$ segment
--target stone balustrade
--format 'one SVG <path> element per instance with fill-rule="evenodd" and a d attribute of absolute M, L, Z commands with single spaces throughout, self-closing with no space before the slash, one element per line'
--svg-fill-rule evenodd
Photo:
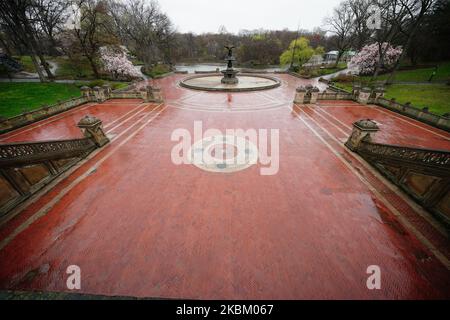
<path fill-rule="evenodd" d="M 0 144 L 0 185 L 3 189 L 0 193 L 0 222 L 6 217 L 8 213 L 18 205 L 29 198 L 96 149 L 106 145 L 109 141 L 102 128 L 102 121 L 94 117 L 86 116 L 79 122 L 78 126 L 82 131 L 85 137 L 81 139 L 46 141 Z"/>
<path fill-rule="evenodd" d="M 135 90 L 123 90 L 113 91 L 109 85 L 105 85 L 101 87 L 97 86 L 93 88 L 85 86 L 80 88 L 82 96 L 65 101 L 60 101 L 56 104 L 49 106 L 44 106 L 38 109 L 29 112 L 25 112 L 17 116 L 10 118 L 0 118 L 0 134 L 5 133 L 47 118 L 79 106 L 89 102 L 94 102 L 101 103 L 111 99 L 142 99 L 146 102 L 163 103 L 163 98 L 161 88 L 148 86 L 141 91 Z"/>
<path fill-rule="evenodd" d="M 316 87 L 310 86 L 301 86 L 296 89 L 296 92 L 294 102 L 296 104 L 315 104 L 319 100 L 349 100 L 353 99 L 353 95 L 342 90 L 337 90 L 333 92 L 326 91 L 322 92 Z"/>
<path fill-rule="evenodd" d="M 352 133 L 345 145 L 351 150 L 360 156 L 415 200 L 422 206 L 433 214 L 438 219 L 450 227 L 450 186 L 450 152 L 446 151 L 416 148 L 383 144 L 374 142 L 376 133 L 379 131 L 379 126 L 373 121 L 369 119 L 354 122 Z"/>

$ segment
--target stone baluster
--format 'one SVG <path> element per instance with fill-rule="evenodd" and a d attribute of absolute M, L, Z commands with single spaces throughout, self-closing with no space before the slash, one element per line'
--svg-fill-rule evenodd
<path fill-rule="evenodd" d="M 359 96 L 361 89 L 361 85 L 359 84 L 353 84 L 352 94 L 355 99 L 357 99 Z"/>
<path fill-rule="evenodd" d="M 380 86 L 374 89 L 375 98 L 375 102 L 376 101 L 380 98 L 384 97 L 385 91 L 384 87 L 382 86 Z"/>
<path fill-rule="evenodd" d="M 111 141 L 109 139 L 105 134 L 102 127 L 102 121 L 92 116 L 87 115 L 78 123 L 78 127 L 81 129 L 85 137 L 93 140 L 97 147 L 102 147 Z"/>
<path fill-rule="evenodd" d="M 102 86 L 104 97 L 105 95 L 105 100 L 106 100 L 110 99 L 112 91 L 111 87 L 108 85 L 104 85 Z"/>
<path fill-rule="evenodd" d="M 366 87 L 361 89 L 357 98 L 357 101 L 362 104 L 367 104 L 369 100 L 371 93 L 371 89 Z"/>
<path fill-rule="evenodd" d="M 317 103 L 318 98 L 320 91 L 317 87 L 313 87 L 310 92 L 311 94 L 311 96 L 310 103 L 313 104 Z"/>
<path fill-rule="evenodd" d="M 93 90 L 94 100 L 97 102 L 101 102 L 103 101 L 102 98 L 101 88 L 99 86 L 95 86 L 92 90 Z"/>
<path fill-rule="evenodd" d="M 300 86 L 296 88 L 296 93 L 294 101 L 295 104 L 304 104 L 305 102 L 305 98 L 307 90 L 304 86 Z"/>
<path fill-rule="evenodd" d="M 81 90 L 83 97 L 84 97 L 89 101 L 91 101 L 92 97 L 92 89 L 86 86 L 84 86 L 79 89 Z"/>
<path fill-rule="evenodd" d="M 139 89 L 139 92 L 142 98 L 145 102 L 149 102 L 150 101 L 148 91 L 148 89 L 144 87 L 143 87 Z"/>
<path fill-rule="evenodd" d="M 351 135 L 348 140 L 345 144 L 350 150 L 355 151 L 359 148 L 359 146 L 362 141 L 366 141 L 371 142 L 376 132 L 379 131 L 379 127 L 375 121 L 367 119 L 357 121 L 353 125 L 353 130 Z"/>
<path fill-rule="evenodd" d="M 161 103 L 163 102 L 162 91 L 161 93 L 161 88 L 157 87 L 148 86 L 147 89 L 147 98 L 149 102 Z"/>

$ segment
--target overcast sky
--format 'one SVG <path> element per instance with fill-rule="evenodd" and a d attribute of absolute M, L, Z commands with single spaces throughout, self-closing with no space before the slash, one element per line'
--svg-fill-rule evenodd
<path fill-rule="evenodd" d="M 323 20 L 341 0 L 158 0 L 162 10 L 168 14 L 174 24 L 180 32 L 192 32 L 196 33 L 213 32 L 218 32 L 220 26 L 224 25 L 229 32 L 236 33 L 243 29 L 247 29 L 252 30 L 261 28 L 275 30 L 280 30 L 286 28 L 296 31 L 299 24 L 301 29 L 312 29 L 323 25 Z"/>

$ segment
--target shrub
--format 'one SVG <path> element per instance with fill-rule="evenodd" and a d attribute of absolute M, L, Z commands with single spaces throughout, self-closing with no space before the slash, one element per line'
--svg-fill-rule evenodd
<path fill-rule="evenodd" d="M 145 74 L 153 78 L 171 72 L 171 70 L 170 66 L 163 64 L 160 64 L 153 66 L 150 70 L 146 67 L 143 68 L 142 71 Z"/>

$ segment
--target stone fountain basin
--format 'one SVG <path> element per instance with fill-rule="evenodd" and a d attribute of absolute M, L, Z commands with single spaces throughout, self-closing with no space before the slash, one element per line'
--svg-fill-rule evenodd
<path fill-rule="evenodd" d="M 218 74 L 213 74 L 209 75 L 198 75 L 185 78 L 180 82 L 180 86 L 190 89 L 207 91 L 230 92 L 240 92 L 275 89 L 281 85 L 281 81 L 276 78 L 264 75 L 245 74 L 241 74 L 236 77 L 240 80 L 238 84 L 224 84 L 220 82 L 224 75 Z"/>

